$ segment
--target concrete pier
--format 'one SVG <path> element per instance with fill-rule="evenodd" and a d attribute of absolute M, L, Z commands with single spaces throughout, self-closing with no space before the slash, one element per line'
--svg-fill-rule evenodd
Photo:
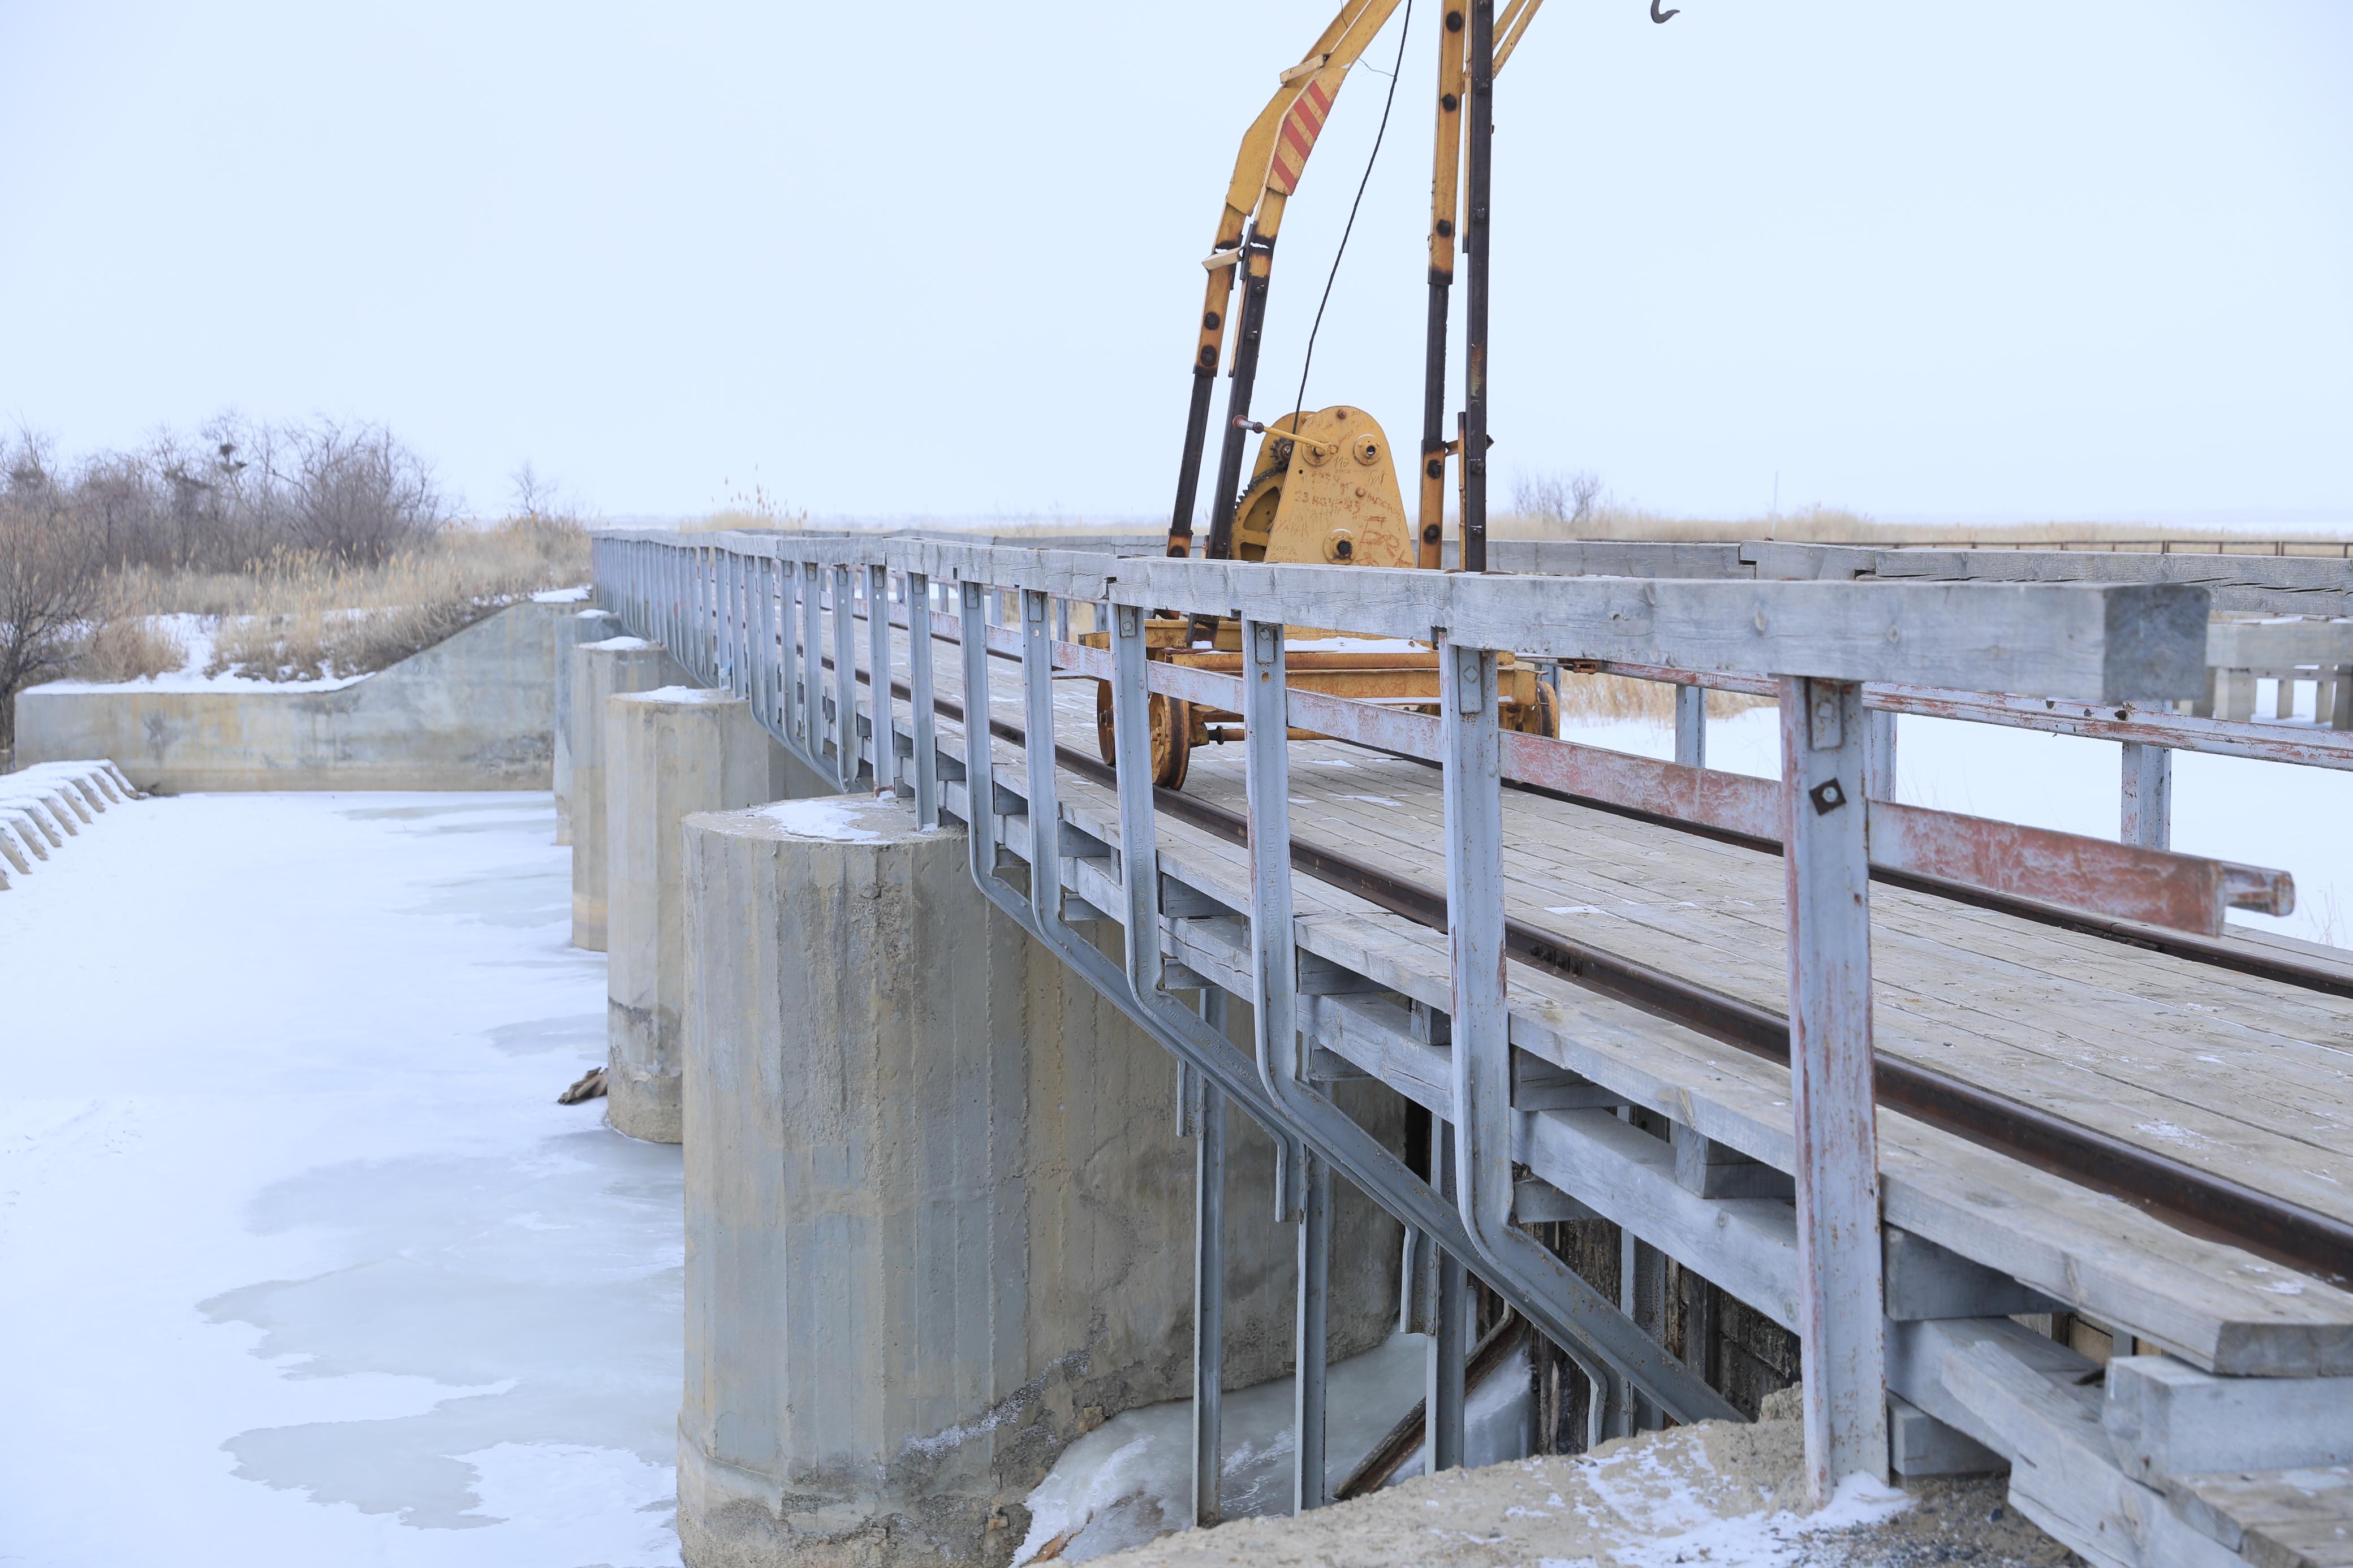
<path fill-rule="evenodd" d="M 560 847 L 572 844 L 571 813 L 572 762 L 570 730 L 574 662 L 569 647 L 559 648 L 555 663 L 555 718 L 553 745 L 553 786 L 556 816 L 556 844 Z M 607 610 L 591 607 L 579 610 L 567 619 L 565 628 L 571 645 L 604 641 L 624 631 L 618 616 Z"/>
<path fill-rule="evenodd" d="M 1173 1063 L 971 887 L 961 828 L 920 832 L 902 805 L 858 795 L 686 818 L 688 981 L 682 1115 L 687 1177 L 686 1386 L 681 1419 L 679 1525 L 687 1562 L 702 1568 L 798 1563 L 1003 1563 L 1027 1529 L 1022 1500 L 1069 1441 L 1121 1409 L 1184 1394 L 1189 1384 L 1192 1227 L 1191 1152 L 1175 1134 Z M 1287 1363 L 1291 1227 L 1273 1223 L 1263 1167 L 1256 1187 L 1238 1191 L 1229 1248 L 1235 1349 L 1257 1381 Z M 1380 1221 L 1335 1247 L 1335 1354 L 1377 1341 L 1395 1321 L 1396 1231 Z"/>
<path fill-rule="evenodd" d="M 681 822 L 691 814 L 749 806 L 785 796 L 788 786 L 783 751 L 759 728 L 747 702 L 717 689 L 674 687 L 611 696 L 605 710 L 605 774 L 607 839 L 608 1115 L 614 1128 L 633 1137 L 669 1143 L 680 1142 L 680 1059 L 686 950 Z"/>
<path fill-rule="evenodd" d="M 605 952 L 607 941 L 607 834 L 604 733 L 606 700 L 616 693 L 649 690 L 684 681 L 684 674 L 660 646 L 634 637 L 618 637 L 575 646 L 567 651 L 573 667 L 569 738 L 572 761 L 573 843 L 573 945 L 593 952 Z"/>

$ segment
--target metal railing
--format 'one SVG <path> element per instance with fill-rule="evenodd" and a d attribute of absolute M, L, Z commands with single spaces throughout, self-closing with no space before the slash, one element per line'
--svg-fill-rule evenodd
<path fill-rule="evenodd" d="M 1503 793 L 1508 782 L 1623 805 L 1670 823 L 1769 841 L 1782 851 L 1788 909 L 1788 1016 L 1732 1021 L 1778 1037 L 1791 1068 L 1810 1480 L 1820 1493 L 1855 1470 L 1885 1473 L 1886 1445 L 1874 1093 L 1889 1095 L 1888 1064 L 1872 1053 L 1868 883 L 1877 870 L 2211 936 L 2231 907 L 2287 911 L 2293 883 L 2278 872 L 1873 799 L 1870 710 L 1978 670 L 2077 708 L 2189 695 L 2202 679 L 2207 593 L 2188 585 L 1630 581 L 1244 565 L 890 539 L 604 533 L 594 542 L 598 599 L 701 679 L 745 699 L 766 731 L 824 778 L 907 794 L 923 826 L 963 820 L 976 887 L 1179 1060 L 1182 1125 L 1198 1140 L 1201 1209 L 1196 1324 L 1197 1517 L 1214 1520 L 1222 1277 L 1213 1210 L 1228 1105 L 1263 1127 L 1278 1145 L 1278 1211 L 1300 1223 L 1294 1498 L 1302 1509 L 1323 1501 L 1324 1320 L 1332 1173 L 1340 1173 L 1450 1260 L 1438 1292 L 1431 1433 L 1438 1463 L 1459 1460 L 1467 1267 L 1587 1372 L 1604 1428 L 1622 1429 L 1636 1397 L 1683 1422 L 1735 1414 L 1721 1394 L 1516 1224 L 1508 961 L 1556 963 L 1566 942 L 1505 919 Z M 1434 764 L 1441 771 L 1446 886 L 1413 910 L 1447 937 L 1451 1159 L 1425 1180 L 1323 1091 L 1303 1043 L 1294 881 L 1299 869 L 1403 910 L 1402 896 L 1292 836 L 1288 737 L 1293 728 Z M 1243 715 L 1252 1051 L 1234 1049 L 1203 977 L 1166 967 L 1158 816 L 1198 824 L 1217 811 L 1153 788 L 1148 706 L 1155 695 L 1205 702 Z M 1506 653 L 1684 682 L 1770 691 L 1778 700 L 1784 776 L 1767 781 L 1499 730 L 1496 663 Z M 1286 621 L 1430 641 L 1440 652 L 1439 712 L 1416 712 L 1298 689 L 1286 680 Z M 1148 658 L 1146 622 L 1156 611 L 1239 620 L 1244 661 L 1235 676 Z M 1103 680 L 1111 689 L 1115 772 L 1055 742 L 1056 677 Z M 1124 963 L 1069 924 L 1064 862 L 1075 855 L 1115 868 Z M 1691 1001 L 1684 983 L 1598 956 L 1578 976 L 1667 1016 Z M 1118 843 L 1093 841 L 1060 807 L 1063 774 L 1116 790 Z M 1018 664 L 1019 723 L 999 718 L 990 697 L 989 660 Z M 957 647 L 963 702 L 937 691 L 933 647 Z M 1068 640 L 1072 605 L 1109 630 L 1107 648 Z M 999 847 L 1028 862 L 1027 892 L 998 874 Z M 1018 748 L 1018 773 L 1002 780 L 992 738 Z M 893 632 L 904 633 L 906 681 L 893 679 Z M 961 748 L 942 744 L 940 716 L 963 724 Z"/>

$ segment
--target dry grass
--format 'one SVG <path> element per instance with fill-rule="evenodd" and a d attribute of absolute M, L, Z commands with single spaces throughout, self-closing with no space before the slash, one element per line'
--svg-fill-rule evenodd
<path fill-rule="evenodd" d="M 172 626 L 143 616 L 117 611 L 101 618 L 78 644 L 71 670 L 76 679 L 103 682 L 123 682 L 180 670 L 187 660 L 189 648 Z"/>
<path fill-rule="evenodd" d="M 1665 683 L 1603 674 L 1581 674 L 1564 669 L 1560 676 L 1559 695 L 1563 720 L 1633 720 L 1666 726 L 1673 723 L 1675 687 Z M 1774 705 L 1769 698 L 1727 691 L 1710 691 L 1707 700 L 1709 716 L 1721 720 L 1751 709 Z"/>
<path fill-rule="evenodd" d="M 2269 552 L 2274 542 L 2307 545 L 2334 555 L 2346 544 L 2342 534 L 2285 530 L 2231 532 L 2137 522 L 2060 522 L 1957 524 L 1890 524 L 1843 509 L 1818 508 L 1766 517 L 1718 520 L 1666 517 L 1632 507 L 1602 505 L 1581 525 L 1538 516 L 1501 515 L 1490 524 L 1493 537 L 1514 539 L 1577 539 L 1677 542 L 1705 542 L 1767 539 L 1799 542 L 1891 546 L 1928 545 L 2020 548 L 2167 542 L 2181 545 L 2200 543 Z"/>
<path fill-rule="evenodd" d="M 121 608 L 89 640 L 84 679 L 120 679 L 152 672 L 165 637 L 144 616 L 180 613 L 206 616 L 217 621 L 210 674 L 227 672 L 266 680 L 313 679 L 373 672 L 420 651 L 533 592 L 585 583 L 589 570 L 586 533 L 574 521 L 542 518 L 514 520 L 485 529 L 449 529 L 374 566 L 336 562 L 315 552 L 279 550 L 247 572 L 233 574 L 159 574 L 140 569 L 123 575 L 114 595 Z M 161 668 L 178 668 L 185 650 Z"/>

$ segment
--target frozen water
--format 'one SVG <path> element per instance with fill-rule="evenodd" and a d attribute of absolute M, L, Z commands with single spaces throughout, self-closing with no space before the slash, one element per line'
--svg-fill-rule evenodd
<path fill-rule="evenodd" d="M 554 1093 L 604 1054 L 604 958 L 569 948 L 568 852 L 554 847 L 551 797 L 517 795 L 183 796 L 144 802 L 78 846 L 70 874 L 32 879 L 0 901 L 0 1065 L 13 1091 L 0 1106 L 0 1341 L 19 1347 L 0 1434 L 0 1558 L 37 1564 L 373 1563 L 564 1567 L 677 1563 L 671 1482 L 681 1369 L 680 1151 L 630 1141 L 601 1126 L 601 1101 L 560 1108 Z"/>

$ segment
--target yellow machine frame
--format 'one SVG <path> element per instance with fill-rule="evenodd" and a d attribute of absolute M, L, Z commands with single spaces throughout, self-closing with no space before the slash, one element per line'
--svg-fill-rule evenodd
<path fill-rule="evenodd" d="M 1399 0 L 1348 0 L 1298 63 L 1281 73 L 1277 89 L 1244 135 L 1215 234 L 1193 362 L 1194 384 L 1167 553 L 1188 555 L 1214 382 L 1225 355 L 1231 298 L 1241 282 L 1241 320 L 1235 325 L 1228 419 L 1222 436 L 1206 555 L 1213 559 L 1438 568 L 1441 560 L 1447 458 L 1462 451 L 1462 441 L 1444 439 L 1445 337 L 1456 250 L 1466 100 L 1471 96 L 1466 0 L 1441 0 L 1430 224 L 1428 368 L 1416 516 L 1409 521 L 1388 436 L 1368 412 L 1348 405 L 1293 412 L 1262 426 L 1247 419 L 1275 244 L 1286 208 L 1349 71 L 1395 10 Z M 1286 660 L 1290 680 L 1303 689 L 1436 710 L 1438 671 L 1434 648 L 1299 652 Z M 1153 696 L 1154 777 L 1163 787 L 1181 787 L 1193 747 L 1240 737 L 1240 715 Z M 1150 658 L 1229 672 L 1240 671 L 1239 627 L 1166 617 L 1150 623 Z M 1551 734 L 1557 724 L 1553 695 L 1528 668 L 1504 661 L 1501 718 L 1506 728 Z M 1542 2 L 1508 0 L 1493 21 L 1493 69 L 1500 72 Z M 1101 688 L 1098 705 L 1103 756 L 1113 761 L 1109 688 Z M 1247 431 L 1261 435 L 1248 483 L 1240 476 Z M 1335 637 L 1320 628 L 1293 628 L 1294 637 Z"/>

